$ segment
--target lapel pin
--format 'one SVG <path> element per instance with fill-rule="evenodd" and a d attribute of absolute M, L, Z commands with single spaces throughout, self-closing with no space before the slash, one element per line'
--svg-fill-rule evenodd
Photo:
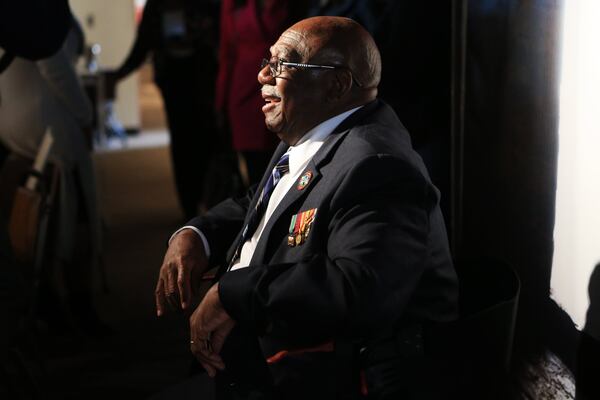
<path fill-rule="evenodd" d="M 307 171 L 299 178 L 297 186 L 297 190 L 302 190 L 309 184 L 311 179 L 312 179 L 313 175 L 311 171 Z"/>

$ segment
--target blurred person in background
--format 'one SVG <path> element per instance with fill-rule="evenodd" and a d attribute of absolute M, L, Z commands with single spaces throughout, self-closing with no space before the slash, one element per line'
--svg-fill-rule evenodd
<path fill-rule="evenodd" d="M 71 17 L 68 0 L 26 0 L 17 2 L 0 1 L 0 74 L 7 69 L 16 56 L 31 60 L 36 60 L 50 56 L 58 50 L 64 41 L 68 30 L 68 22 Z M 0 143 L 0 169 L 10 151 Z M 2 98 L 0 93 L 0 107 L 2 102 Z"/>
<path fill-rule="evenodd" d="M 256 67 L 267 54 L 270 47 L 289 24 L 304 17 L 308 2 L 300 0 L 291 1 L 283 0 L 223 0 L 221 8 L 219 64 L 216 93 L 216 107 L 221 125 L 227 124 L 231 132 L 233 149 L 240 155 L 240 170 L 247 186 L 259 182 L 278 141 L 277 137 L 266 129 L 261 108 L 264 103 L 256 77 Z"/>
<path fill-rule="evenodd" d="M 83 48 L 83 34 L 77 22 L 72 18 L 71 28 L 61 48 L 52 56 L 34 62 L 17 56 L 0 76 L 0 92 L 2 99 L 0 106 L 0 142 L 13 153 L 32 159 L 37 153 L 46 129 L 50 127 L 54 140 L 49 159 L 60 170 L 57 214 L 50 231 L 52 269 L 47 271 L 49 298 L 43 298 L 47 320 L 61 326 L 61 320 L 69 313 L 84 331 L 93 332 L 102 326 L 92 306 L 92 271 L 99 258 L 101 244 L 100 219 L 97 206 L 95 176 L 90 151 L 90 129 L 92 118 L 92 106 L 81 85 L 75 70 L 75 64 Z M 64 275 L 64 282 L 52 277 Z"/>
<path fill-rule="evenodd" d="M 67 34 L 70 12 L 67 0 L 23 0 L 18 2 L 0 1 L 0 80 L 3 73 L 18 56 L 30 60 L 36 60 L 50 56 L 60 48 Z M 0 333 L 0 367 L 6 372 L 0 382 L 0 397 L 7 398 L 10 393 L 9 389 L 21 375 L 21 371 L 16 373 L 16 378 L 6 368 L 6 353 L 19 337 L 21 320 L 27 309 L 24 303 L 28 300 L 22 269 L 16 268 L 8 236 L 7 224 L 3 217 L 0 220 L 0 313 L 3 323 Z M 11 152 L 0 140 L 0 173 L 2 173 L 5 160 Z M 12 99 L 4 99 L 0 90 L 0 114 L 4 101 L 12 101 Z M 0 208 L 0 215 L 7 211 Z"/>
<path fill-rule="evenodd" d="M 130 52 L 120 67 L 107 75 L 109 90 L 118 82 L 140 67 L 145 61 L 148 55 L 152 54 L 155 82 L 160 90 L 165 106 L 171 142 L 171 153 L 177 191 L 180 204 L 186 220 L 196 216 L 199 204 L 203 197 L 204 180 L 209 161 L 218 141 L 214 113 L 214 84 L 217 67 L 218 2 L 214 0 L 147 0 L 135 41 Z"/>

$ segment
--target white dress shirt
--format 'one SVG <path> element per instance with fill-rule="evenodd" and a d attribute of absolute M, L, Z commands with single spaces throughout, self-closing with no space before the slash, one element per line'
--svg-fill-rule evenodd
<path fill-rule="evenodd" d="M 288 149 L 289 159 L 289 172 L 282 176 L 272 193 L 268 203 L 267 208 L 253 235 L 244 244 L 241 250 L 239 258 L 230 270 L 233 270 L 248 267 L 263 231 L 269 219 L 281 201 L 298 179 L 312 158 L 323 144 L 326 139 L 343 120 L 363 106 L 359 106 L 331 118 L 319 124 L 304 135 L 300 142 Z M 193 229 L 200 237 L 205 248 L 207 256 L 210 257 L 210 249 L 209 244 L 204 234 L 199 230 L 192 226 L 184 226 L 178 230 L 172 235 L 170 240 L 183 229 Z"/>

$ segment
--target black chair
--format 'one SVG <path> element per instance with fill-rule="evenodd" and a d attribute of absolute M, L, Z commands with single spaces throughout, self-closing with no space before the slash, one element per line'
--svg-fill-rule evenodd
<path fill-rule="evenodd" d="M 509 371 L 520 283 L 514 271 L 507 263 L 495 259 L 481 258 L 455 262 L 459 281 L 459 317 L 456 321 L 440 323 L 406 323 L 390 336 L 384 333 L 381 338 L 372 340 L 361 352 L 365 385 L 370 400 L 394 400 L 400 398 L 407 400 L 484 400 L 489 399 L 506 400 L 510 398 Z"/>
<path fill-rule="evenodd" d="M 459 294 L 460 316 L 456 322 L 437 325 L 425 331 L 425 350 L 430 356 L 444 361 L 440 363 L 444 375 L 441 381 L 454 388 L 454 394 L 449 392 L 447 398 L 474 399 L 506 399 L 508 395 L 508 381 L 518 301 L 520 289 L 520 282 L 515 272 L 507 263 L 495 258 L 477 258 L 457 261 L 456 266 L 459 282 Z"/>

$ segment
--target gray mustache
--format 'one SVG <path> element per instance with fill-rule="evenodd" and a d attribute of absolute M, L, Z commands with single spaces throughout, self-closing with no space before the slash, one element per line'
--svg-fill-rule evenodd
<path fill-rule="evenodd" d="M 266 86 L 261 88 L 261 92 L 263 96 L 267 96 L 281 98 L 280 94 L 278 92 L 275 88 Z"/>

